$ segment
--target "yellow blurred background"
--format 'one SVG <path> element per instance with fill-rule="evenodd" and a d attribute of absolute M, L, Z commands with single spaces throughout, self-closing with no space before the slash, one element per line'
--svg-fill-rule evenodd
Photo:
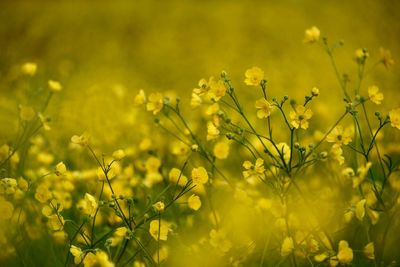
<path fill-rule="evenodd" d="M 65 89 L 54 98 L 49 113 L 53 120 L 53 129 L 64 129 L 50 133 L 58 140 L 87 130 L 101 139 L 108 139 L 113 131 L 128 131 L 124 127 L 136 123 L 137 119 L 132 104 L 134 96 L 141 87 L 147 91 L 177 92 L 183 99 L 187 99 L 200 78 L 217 75 L 224 69 L 230 74 L 236 87 L 241 90 L 243 97 L 252 96 L 243 82 L 244 70 L 256 65 L 264 70 L 268 78 L 271 95 L 281 97 L 286 94 L 302 98 L 312 86 L 320 87 L 322 101 L 341 101 L 340 91 L 328 59 L 321 47 L 305 45 L 302 41 L 305 29 L 316 25 L 331 42 L 344 40 L 345 46 L 338 50 L 338 67 L 353 76 L 356 72 L 356 65 L 352 59 L 354 50 L 365 46 L 371 54 L 369 67 L 377 60 L 381 46 L 391 50 L 396 62 L 400 51 L 400 25 L 399 20 L 400 2 L 395 0 L 369 1 L 362 0 L 344 1 L 331 0 L 327 1 L 300 0 L 270 1 L 191 1 L 186 0 L 160 1 L 0 1 L 0 40 L 1 44 L 0 63 L 0 118 L 1 124 L 0 139 L 3 143 L 15 134 L 15 123 L 19 105 L 30 101 L 18 90 L 27 87 L 26 82 L 22 83 L 17 73 L 22 63 L 29 61 L 38 63 L 38 74 L 30 83 L 28 91 L 45 86 L 48 79 L 59 80 Z M 376 83 L 387 96 L 396 95 L 399 89 L 400 71 L 398 64 L 388 71 L 381 65 L 368 76 L 365 85 Z M 391 108 L 398 104 L 398 97 L 386 97 L 386 107 Z"/>

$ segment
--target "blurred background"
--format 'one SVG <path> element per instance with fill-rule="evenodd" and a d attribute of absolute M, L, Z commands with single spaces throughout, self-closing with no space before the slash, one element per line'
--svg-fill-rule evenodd
<path fill-rule="evenodd" d="M 31 97 L 26 98 L 26 91 L 45 87 L 48 79 L 60 80 L 64 88 L 54 99 L 48 112 L 53 121 L 53 137 L 60 140 L 85 130 L 112 143 L 119 136 L 111 134 L 137 122 L 136 112 L 133 108 L 133 96 L 142 88 L 148 92 L 159 91 L 178 94 L 184 99 L 189 99 L 192 90 L 200 78 L 219 75 L 225 69 L 231 76 L 236 87 L 241 90 L 243 97 L 253 97 L 253 89 L 244 85 L 244 71 L 253 66 L 258 66 L 264 70 L 269 81 L 270 94 L 280 97 L 286 94 L 301 98 L 314 86 L 320 87 L 322 102 L 329 101 L 338 107 L 341 100 L 339 88 L 327 56 L 319 45 L 303 45 L 304 30 L 314 25 L 320 28 L 322 36 L 327 36 L 330 42 L 344 40 L 345 46 L 338 50 L 337 58 L 339 69 L 353 76 L 357 70 L 353 57 L 356 48 L 366 47 L 370 54 L 369 68 L 379 59 L 379 47 L 390 49 L 396 62 L 400 53 L 400 1 L 391 0 L 315 1 L 311 0 L 259 1 L 192 1 L 186 0 L 154 1 L 21 1 L 0 1 L 0 120 L 1 126 L 0 141 L 4 142 L 14 135 L 19 104 L 29 104 Z M 364 85 L 377 84 L 386 95 L 386 107 L 391 108 L 397 105 L 400 75 L 398 63 L 388 71 L 381 64 L 369 74 Z M 38 63 L 38 74 L 29 81 L 19 75 L 21 64 L 28 61 Z M 331 114 L 332 110 L 321 109 L 316 112 Z M 249 108 L 253 108 L 255 102 L 251 102 Z"/>

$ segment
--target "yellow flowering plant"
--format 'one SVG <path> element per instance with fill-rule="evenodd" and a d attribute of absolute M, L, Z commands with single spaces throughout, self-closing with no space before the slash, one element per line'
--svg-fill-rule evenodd
<path fill-rule="evenodd" d="M 304 43 L 320 45 L 330 60 L 343 98 L 340 116 L 332 123 L 319 105 L 328 89 L 311 85 L 302 100 L 297 96 L 275 95 L 263 70 L 258 67 L 247 68 L 238 86 L 227 72 L 201 80 L 185 99 L 163 93 L 146 93 L 143 89 L 130 98 L 137 116 L 141 118 L 145 138 L 136 142 L 126 138 L 117 144 L 108 132 L 107 124 L 101 125 L 108 141 L 101 143 L 96 135 L 68 133 L 66 153 L 57 153 L 52 149 L 50 120 L 44 115 L 52 98 L 61 95 L 69 86 L 61 80 L 47 80 L 36 101 L 25 101 L 18 108 L 19 129 L 15 141 L 0 145 L 0 227 L 1 260 L 12 262 L 16 255 L 21 255 L 20 261 L 29 265 L 28 256 L 34 246 L 49 247 L 53 266 L 298 266 L 387 266 L 397 259 L 391 248 L 399 244 L 398 238 L 389 235 L 399 229 L 398 213 L 400 209 L 400 164 L 396 141 L 390 139 L 400 127 L 400 108 L 396 107 L 371 113 L 371 109 L 385 106 L 385 90 L 373 85 L 365 86 L 366 68 L 374 54 L 366 49 L 357 49 L 353 57 L 357 73 L 353 81 L 337 67 L 335 53 L 344 42 L 330 44 L 315 25 L 305 31 Z M 33 78 L 39 69 L 37 63 L 27 62 L 20 69 L 23 75 Z M 394 63 L 389 50 L 381 49 L 378 62 L 389 68 Z M 136 136 L 142 133 L 127 123 Z M 252 93 L 245 97 L 249 85 Z"/>

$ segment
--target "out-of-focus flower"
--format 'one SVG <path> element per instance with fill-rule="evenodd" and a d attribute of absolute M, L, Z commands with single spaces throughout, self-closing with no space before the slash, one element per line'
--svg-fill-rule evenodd
<path fill-rule="evenodd" d="M 168 247 L 164 245 L 165 246 L 161 246 L 158 251 L 156 251 L 153 255 L 153 260 L 157 263 L 161 263 L 167 259 L 169 255 L 169 249 Z M 143 266 L 138 266 L 141 267 L 145 267 L 144 263 Z M 136 265 L 133 266 L 136 267 Z"/>
<path fill-rule="evenodd" d="M 126 155 L 124 151 L 125 150 L 119 149 L 115 151 L 114 151 L 112 155 L 112 157 L 116 160 L 122 160 Z"/>
<path fill-rule="evenodd" d="M 329 256 L 328 253 L 324 252 L 325 253 L 318 254 L 314 256 L 314 260 L 317 262 L 322 262 L 326 260 Z"/>
<path fill-rule="evenodd" d="M 365 178 L 367 175 L 369 170 L 372 165 L 372 163 L 371 162 L 367 162 L 365 166 L 362 166 L 357 169 L 357 175 L 353 177 L 353 188 L 355 188 L 359 186 Z"/>
<path fill-rule="evenodd" d="M 365 215 L 365 207 L 366 199 L 363 199 L 359 201 L 356 205 L 355 213 L 357 218 L 361 221 L 362 221 Z"/>
<path fill-rule="evenodd" d="M 30 76 L 34 76 L 37 70 L 37 64 L 32 62 L 26 62 L 28 63 L 24 63 L 21 67 L 21 69 L 22 73 Z"/>
<path fill-rule="evenodd" d="M 49 79 L 48 84 L 50 91 L 54 92 L 58 92 L 62 90 L 63 87 L 62 86 L 60 82 L 52 80 L 50 80 Z"/>
<path fill-rule="evenodd" d="M 320 37 L 320 30 L 315 26 L 310 27 L 312 28 L 306 29 L 304 38 L 303 42 L 309 44 L 310 44 L 314 43 L 318 41 Z"/>
<path fill-rule="evenodd" d="M 364 64 L 366 60 L 369 56 L 369 55 L 368 51 L 364 48 L 361 48 L 357 49 L 354 53 L 354 59 L 358 62 L 356 63 L 363 64 Z"/>
<path fill-rule="evenodd" d="M 221 80 L 215 81 L 217 80 L 211 79 L 209 85 L 210 89 L 208 90 L 207 94 L 209 98 L 215 101 L 219 101 L 225 94 L 226 92 L 226 88 L 224 82 Z"/>
<path fill-rule="evenodd" d="M 183 186 L 185 186 L 187 183 L 187 178 L 186 176 L 182 174 L 180 170 L 176 168 L 172 168 L 169 173 L 169 180 L 173 183 L 178 183 L 178 185 Z"/>
<path fill-rule="evenodd" d="M 191 174 L 193 184 L 197 184 L 201 185 L 207 183 L 209 178 L 206 169 L 203 167 L 199 167 L 197 168 L 193 168 Z"/>
<path fill-rule="evenodd" d="M 226 235 L 225 231 L 221 230 L 216 230 L 214 229 L 210 231 L 210 244 L 214 247 L 218 249 L 223 253 L 225 253 L 229 251 L 231 249 L 232 245 L 231 241 L 226 237 Z"/>
<path fill-rule="evenodd" d="M 10 202 L 1 197 L 0 198 L 0 211 L 1 215 L 0 222 L 4 221 L 2 220 L 7 220 L 11 218 L 13 214 L 14 208 L 13 204 Z"/>
<path fill-rule="evenodd" d="M 168 221 L 160 220 L 152 220 L 150 223 L 149 233 L 151 234 L 151 235 L 156 241 L 161 240 L 166 241 L 168 237 L 168 233 L 170 229 L 170 223 L 166 222 Z"/>
<path fill-rule="evenodd" d="M 60 231 L 63 229 L 64 225 L 65 222 L 63 217 L 59 214 L 53 214 L 48 217 L 48 220 L 47 224 L 49 228 L 53 231 Z"/>
<path fill-rule="evenodd" d="M 192 194 L 188 199 L 188 206 L 189 208 L 194 210 L 196 211 L 200 208 L 202 204 L 199 196 L 195 195 L 196 194 Z"/>
<path fill-rule="evenodd" d="M 61 176 L 66 174 L 67 170 L 65 164 L 63 162 L 59 162 L 56 166 L 55 171 L 55 173 L 57 176 Z"/>
<path fill-rule="evenodd" d="M 225 159 L 228 157 L 229 153 L 229 145 L 227 142 L 223 141 L 216 143 L 213 150 L 214 154 L 217 159 Z"/>
<path fill-rule="evenodd" d="M 363 251 L 365 256 L 369 259 L 373 260 L 375 259 L 374 248 L 374 244 L 375 243 L 371 242 L 369 243 L 364 247 Z"/>
<path fill-rule="evenodd" d="M 345 160 L 343 156 L 343 151 L 340 145 L 336 144 L 334 144 L 331 149 L 330 151 L 331 157 L 339 163 L 339 165 L 341 165 L 343 164 Z"/>
<path fill-rule="evenodd" d="M 220 132 L 216 126 L 215 127 L 214 123 L 209 121 L 207 124 L 207 141 L 213 140 L 217 138 L 218 138 Z"/>
<path fill-rule="evenodd" d="M 265 169 L 264 164 L 264 160 L 260 158 L 257 158 L 254 164 L 249 161 L 244 161 L 243 165 L 242 165 L 245 169 L 246 170 L 242 172 L 245 179 L 255 179 L 253 178 L 260 179 L 259 176 L 263 176 Z"/>
<path fill-rule="evenodd" d="M 346 265 L 347 264 L 351 263 L 353 259 L 353 252 L 351 248 L 349 246 L 347 241 L 343 240 L 339 241 L 338 250 L 337 258 L 340 264 Z"/>
<path fill-rule="evenodd" d="M 5 194 L 10 195 L 15 193 L 17 189 L 18 184 L 16 179 L 12 178 L 4 178 L 0 180 L 0 194 Z"/>
<path fill-rule="evenodd" d="M 164 202 L 160 201 L 156 202 L 154 205 L 153 203 L 153 208 L 158 212 L 163 212 L 165 208 L 165 206 Z"/>
<path fill-rule="evenodd" d="M 400 130 L 400 108 L 395 108 L 397 109 L 392 109 L 389 113 L 389 115 L 391 126 L 396 128 Z"/>
<path fill-rule="evenodd" d="M 257 67 L 253 67 L 250 69 L 246 70 L 245 75 L 245 79 L 244 81 L 246 85 L 254 86 L 258 86 L 264 78 L 264 71 Z"/>
<path fill-rule="evenodd" d="M 51 129 L 50 124 L 49 126 L 50 119 L 49 117 L 45 117 L 43 114 L 39 113 L 38 112 L 38 116 L 42 124 L 44 130 L 46 131 L 50 131 Z"/>
<path fill-rule="evenodd" d="M 379 88 L 377 86 L 373 85 L 373 86 L 368 87 L 368 91 L 369 99 L 374 103 L 378 105 L 381 104 L 381 103 L 384 98 L 384 96 L 382 92 L 380 92 Z"/>
<path fill-rule="evenodd" d="M 161 93 L 153 93 L 149 95 L 147 106 L 146 104 L 147 111 L 151 111 L 155 115 L 161 111 L 163 107 L 163 97 Z"/>
<path fill-rule="evenodd" d="M 98 205 L 97 201 L 93 196 L 88 193 L 86 193 L 84 199 L 80 200 L 77 205 L 78 209 L 82 211 L 85 214 L 90 216 L 94 216 L 97 210 Z"/>
<path fill-rule="evenodd" d="M 388 68 L 396 63 L 392 57 L 390 50 L 385 49 L 381 47 L 380 50 L 380 59 L 383 64 L 386 68 Z"/>
<path fill-rule="evenodd" d="M 352 140 L 353 130 L 351 127 L 348 127 L 344 129 L 343 126 L 339 125 L 337 125 L 328 135 L 326 138 L 327 142 L 335 143 L 338 145 L 345 145 L 349 144 Z"/>
<path fill-rule="evenodd" d="M 28 106 L 20 106 L 20 116 L 21 120 L 26 121 L 30 121 L 35 117 L 36 113 L 34 109 L 32 107 Z"/>
<path fill-rule="evenodd" d="M 281 256 L 284 257 L 291 254 L 294 249 L 294 242 L 292 238 L 293 237 L 286 237 L 283 241 L 281 247 Z"/>
<path fill-rule="evenodd" d="M 83 133 L 83 134 L 79 136 L 77 135 L 72 136 L 71 138 L 71 142 L 74 144 L 81 145 L 79 146 L 84 146 L 88 145 L 89 139 L 89 137 L 87 133 Z"/>
<path fill-rule="evenodd" d="M 320 93 L 318 88 L 317 87 L 313 87 L 311 90 L 312 97 L 313 96 L 315 97 L 319 95 L 319 93 Z"/>
<path fill-rule="evenodd" d="M 265 99 L 263 98 L 256 101 L 255 106 L 257 110 L 257 117 L 260 119 L 266 118 L 270 116 L 274 106 Z"/>
<path fill-rule="evenodd" d="M 135 96 L 134 100 L 134 104 L 137 106 L 139 106 L 145 103 L 146 102 L 146 98 L 144 90 L 141 89 L 137 95 Z"/>
<path fill-rule="evenodd" d="M 126 227 L 118 227 L 115 231 L 113 235 L 114 236 L 110 238 L 111 244 L 111 246 L 115 247 L 116 246 L 122 242 L 125 237 L 128 230 Z"/>

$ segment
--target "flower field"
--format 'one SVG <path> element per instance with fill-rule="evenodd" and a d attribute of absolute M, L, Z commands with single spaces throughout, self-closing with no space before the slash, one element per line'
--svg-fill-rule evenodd
<path fill-rule="evenodd" d="M 400 111 L 399 84 L 400 24 L 397 20 L 400 6 L 396 1 L 327 1 L 323 3 L 307 0 L 302 3 L 288 0 L 275 3 L 263 1 L 152 1 L 106 1 L 18 1 L 0 3 L 0 38 L 2 45 L 0 79 L 0 266 L 82 266 L 87 267 L 142 266 L 375 266 L 400 266 Z"/>

